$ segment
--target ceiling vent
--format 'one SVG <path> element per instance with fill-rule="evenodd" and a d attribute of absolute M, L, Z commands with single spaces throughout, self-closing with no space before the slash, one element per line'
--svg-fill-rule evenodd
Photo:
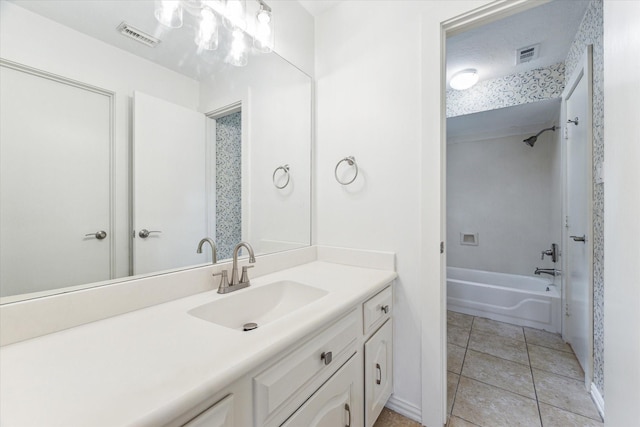
<path fill-rule="evenodd" d="M 160 41 L 160 40 L 130 25 L 124 22 L 122 22 L 117 28 L 118 32 L 125 36 L 135 40 L 147 46 L 151 47 L 155 47 Z"/>
<path fill-rule="evenodd" d="M 516 54 L 516 65 L 523 63 L 525 63 L 538 58 L 540 45 L 538 44 L 517 49 Z"/>

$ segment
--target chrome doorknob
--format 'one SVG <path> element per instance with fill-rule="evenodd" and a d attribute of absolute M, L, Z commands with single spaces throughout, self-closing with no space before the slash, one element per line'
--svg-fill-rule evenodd
<path fill-rule="evenodd" d="M 162 231 L 152 231 L 145 229 L 141 229 L 138 234 L 140 238 L 147 238 L 152 233 L 162 233 Z"/>
<path fill-rule="evenodd" d="M 99 240 L 105 239 L 107 236 L 107 235 L 106 231 L 102 230 L 101 231 L 97 231 L 99 232 L 85 234 L 85 237 L 92 236 Z"/>

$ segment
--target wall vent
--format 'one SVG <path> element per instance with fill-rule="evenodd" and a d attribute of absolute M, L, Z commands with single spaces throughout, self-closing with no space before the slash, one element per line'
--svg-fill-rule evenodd
<path fill-rule="evenodd" d="M 517 49 L 516 54 L 516 65 L 518 64 L 525 63 L 538 58 L 539 52 L 539 44 L 537 44 Z"/>
<path fill-rule="evenodd" d="M 137 41 L 147 46 L 151 47 L 155 47 L 160 41 L 160 40 L 130 25 L 124 22 L 122 22 L 117 28 L 118 32 L 125 36 Z"/>

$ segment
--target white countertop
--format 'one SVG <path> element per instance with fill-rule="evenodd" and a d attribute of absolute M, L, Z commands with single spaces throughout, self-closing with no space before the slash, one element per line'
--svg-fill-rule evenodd
<path fill-rule="evenodd" d="M 251 280 L 252 288 L 281 280 L 295 281 L 329 291 L 327 295 L 299 310 L 248 333 L 232 330 L 191 316 L 188 311 L 205 303 L 235 295 L 247 290 L 241 290 L 225 295 L 210 291 L 0 348 L 0 423 L 3 427 L 54 426 L 90 426 L 159 425 L 189 410 L 269 359 L 340 316 L 383 288 L 397 276 L 393 271 L 369 269 L 316 261 Z"/>

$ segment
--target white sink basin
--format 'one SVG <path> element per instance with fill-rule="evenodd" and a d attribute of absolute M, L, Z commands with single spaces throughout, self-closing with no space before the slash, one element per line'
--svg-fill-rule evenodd
<path fill-rule="evenodd" d="M 190 315 L 225 327 L 242 331 L 245 324 L 254 322 L 259 327 L 278 319 L 299 309 L 319 299 L 328 293 L 327 291 L 292 281 L 279 281 L 270 284 L 239 290 L 237 294 L 232 294 L 228 297 L 199 306 L 189 311 Z"/>

